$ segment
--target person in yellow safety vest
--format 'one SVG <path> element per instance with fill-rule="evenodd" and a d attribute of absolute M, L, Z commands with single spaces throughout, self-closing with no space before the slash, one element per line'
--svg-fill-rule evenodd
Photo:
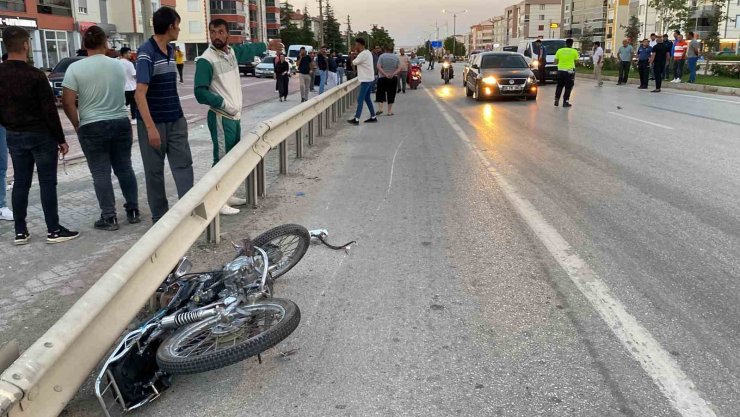
<path fill-rule="evenodd" d="M 183 76 L 184 63 L 185 59 L 184 54 L 181 50 L 179 46 L 177 46 L 175 52 L 175 56 L 176 66 L 179 74 L 180 82 L 180 83 L 184 83 Z"/>

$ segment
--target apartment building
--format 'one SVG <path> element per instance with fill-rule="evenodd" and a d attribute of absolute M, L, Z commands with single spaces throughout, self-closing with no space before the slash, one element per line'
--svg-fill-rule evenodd
<path fill-rule="evenodd" d="M 193 60 L 205 51 L 209 44 L 208 27 L 208 23 L 211 19 L 211 0 L 179 0 L 176 5 L 176 9 L 181 18 L 180 26 L 181 30 L 176 44 L 184 51 L 187 60 Z M 215 6 L 221 6 L 219 3 Z"/>
<path fill-rule="evenodd" d="M 606 46 L 607 27 L 613 27 L 613 25 L 607 23 L 607 16 L 611 2 L 610 0 L 563 0 L 563 20 L 562 24 L 563 36 L 573 38 L 577 40 L 585 35 L 591 37 L 593 41 L 599 41 Z"/>
<path fill-rule="evenodd" d="M 490 20 L 485 20 L 475 25 L 471 26 L 470 36 L 471 40 L 471 47 L 473 51 L 482 50 L 492 50 L 493 44 L 493 22 Z"/>
<path fill-rule="evenodd" d="M 506 19 L 504 15 L 500 15 L 495 17 L 491 20 L 493 24 L 493 28 L 492 49 L 498 51 L 502 50 L 503 46 L 507 45 L 507 23 Z"/>
<path fill-rule="evenodd" d="M 505 8 L 504 19 L 506 23 L 505 44 L 504 46 L 513 45 L 516 41 L 518 34 L 517 30 L 518 26 L 519 15 L 518 13 L 519 9 L 519 5 L 512 5 Z"/>
<path fill-rule="evenodd" d="M 219 18 L 224 20 L 228 23 L 229 33 L 229 41 L 234 44 L 243 44 L 248 38 L 249 30 L 247 20 L 245 2 L 244 0 L 209 0 L 209 5 L 210 19 L 215 19 Z"/>
<path fill-rule="evenodd" d="M 510 24 L 514 26 L 511 28 L 508 43 L 514 45 L 521 40 L 529 38 L 535 38 L 541 36 L 545 38 L 560 38 L 560 28 L 550 28 L 553 23 L 560 25 L 562 18 L 562 11 L 561 0 L 525 0 L 506 9 L 508 13 L 510 9 L 515 12 L 516 18 L 511 20 Z"/>

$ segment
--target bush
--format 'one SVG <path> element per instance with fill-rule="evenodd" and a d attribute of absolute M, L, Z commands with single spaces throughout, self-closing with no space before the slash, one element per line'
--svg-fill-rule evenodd
<path fill-rule="evenodd" d="M 719 61 L 740 61 L 740 55 L 721 55 L 710 58 L 710 60 Z"/>
<path fill-rule="evenodd" d="M 714 75 L 738 79 L 740 79 L 740 64 L 727 65 L 713 64 L 711 66 L 711 70 Z"/>

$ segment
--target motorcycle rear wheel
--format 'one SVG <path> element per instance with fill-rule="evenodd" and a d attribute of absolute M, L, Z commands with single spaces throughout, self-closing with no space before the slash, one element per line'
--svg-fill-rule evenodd
<path fill-rule="evenodd" d="M 216 316 L 181 328 L 162 343 L 156 353 L 156 359 L 160 369 L 171 375 L 200 373 L 225 367 L 259 354 L 276 345 L 289 336 L 297 327 L 300 321 L 300 310 L 294 302 L 285 299 L 271 298 L 249 305 L 241 306 L 231 314 L 232 321 L 228 323 L 220 322 Z"/>
<path fill-rule="evenodd" d="M 259 235 L 252 241 L 253 245 L 261 248 L 267 252 L 269 260 L 269 264 L 276 267 L 271 274 L 272 278 L 276 279 L 286 273 L 291 269 L 300 261 L 307 251 L 310 244 L 310 236 L 308 231 L 305 227 L 295 224 L 286 224 L 271 229 Z"/>

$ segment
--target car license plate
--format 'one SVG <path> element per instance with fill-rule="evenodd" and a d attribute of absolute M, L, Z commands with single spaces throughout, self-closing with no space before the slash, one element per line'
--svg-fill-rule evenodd
<path fill-rule="evenodd" d="M 521 86 L 517 85 L 506 85 L 501 87 L 502 89 L 502 91 L 519 91 L 523 88 Z"/>

